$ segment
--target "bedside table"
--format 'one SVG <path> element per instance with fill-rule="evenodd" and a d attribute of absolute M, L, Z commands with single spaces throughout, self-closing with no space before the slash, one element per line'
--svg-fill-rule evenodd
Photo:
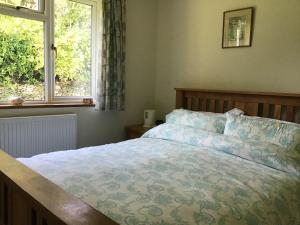
<path fill-rule="evenodd" d="M 147 128 L 142 125 L 130 125 L 125 127 L 126 131 L 126 139 L 132 139 L 139 138 L 145 133 L 152 128 L 154 127 L 147 127 Z"/>

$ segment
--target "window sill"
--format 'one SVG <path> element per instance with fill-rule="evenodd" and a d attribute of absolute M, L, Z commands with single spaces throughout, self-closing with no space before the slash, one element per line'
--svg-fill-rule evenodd
<path fill-rule="evenodd" d="M 55 103 L 51 104 L 47 103 L 49 104 L 25 104 L 21 106 L 7 105 L 0 105 L 0 110 L 3 109 L 18 109 L 35 108 L 56 108 L 73 107 L 95 107 L 95 104 L 91 104 L 77 103 Z"/>

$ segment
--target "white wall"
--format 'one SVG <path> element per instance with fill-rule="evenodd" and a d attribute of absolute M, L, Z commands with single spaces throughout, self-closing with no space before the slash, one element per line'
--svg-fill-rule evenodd
<path fill-rule="evenodd" d="M 174 108 L 175 100 L 175 93 L 172 88 L 179 87 L 214 89 L 241 90 L 272 92 L 300 92 L 300 0 L 290 0 L 286 1 L 278 0 L 186 0 L 158 0 L 158 9 L 157 55 L 156 76 L 156 107 L 160 112 L 160 116 Z M 256 10 L 253 44 L 252 48 L 226 49 L 221 49 L 223 11 L 239 8 L 249 7 L 254 6 Z"/>
<path fill-rule="evenodd" d="M 143 110 L 146 108 L 154 108 L 154 91 L 155 57 L 157 1 L 141 0 L 127 0 L 127 39 L 126 80 L 126 111 L 119 113 L 103 113 L 95 111 L 94 108 L 67 108 L 59 109 L 55 108 L 43 109 L 20 109 L 6 110 L 0 109 L 0 117 L 25 116 L 70 113 L 76 113 L 78 116 L 78 142 L 80 147 L 85 146 L 98 145 L 118 141 L 124 139 L 124 126 L 127 124 L 142 123 L 143 119 Z"/>

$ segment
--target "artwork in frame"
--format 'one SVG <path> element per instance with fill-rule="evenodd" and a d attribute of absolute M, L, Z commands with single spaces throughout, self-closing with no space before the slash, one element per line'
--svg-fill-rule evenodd
<path fill-rule="evenodd" d="M 227 48 L 246 47 L 250 47 L 252 43 L 253 16 L 254 11 L 254 7 L 248 7 L 250 8 L 246 8 L 228 11 L 224 12 L 223 19 L 223 31 L 222 48 Z"/>

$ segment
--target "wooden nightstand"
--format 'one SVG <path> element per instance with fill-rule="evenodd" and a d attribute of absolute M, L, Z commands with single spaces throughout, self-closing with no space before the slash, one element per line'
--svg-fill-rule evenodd
<path fill-rule="evenodd" d="M 130 125 L 125 127 L 126 131 L 126 138 L 129 139 L 133 139 L 141 137 L 144 133 L 151 129 L 153 127 L 147 128 L 142 126 L 144 125 Z"/>

